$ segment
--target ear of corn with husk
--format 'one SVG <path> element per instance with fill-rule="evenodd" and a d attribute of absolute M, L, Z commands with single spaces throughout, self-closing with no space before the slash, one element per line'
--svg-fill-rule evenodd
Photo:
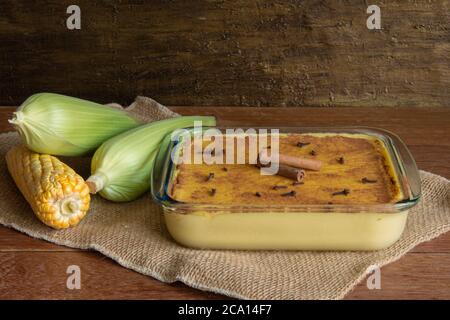
<path fill-rule="evenodd" d="M 191 116 L 189 117 L 180 117 L 159 121 L 144 125 L 121 134 L 106 141 L 98 148 L 93 157 L 91 164 L 91 176 L 86 180 L 92 193 L 99 192 L 101 196 L 109 200 L 118 202 L 125 201 L 130 201 L 138 197 L 150 188 L 151 178 L 151 173 L 156 155 L 161 142 L 166 135 L 177 129 L 181 128 L 194 126 L 194 122 L 201 121 L 201 125 L 206 126 L 215 126 L 216 122 L 214 117 Z"/>
<path fill-rule="evenodd" d="M 73 97 L 50 93 L 40 93 L 31 96 L 19 107 L 9 122 L 12 123 L 21 136 L 24 144 L 31 150 L 39 153 L 56 155 L 71 156 L 82 155 L 94 150 L 106 140 L 123 132 L 142 124 L 122 110 Z"/>
<path fill-rule="evenodd" d="M 8 169 L 16 184 L 38 218 L 47 225 L 56 229 L 61 229 L 76 226 L 85 215 L 89 208 L 90 200 L 89 189 L 82 177 L 75 173 L 75 171 L 55 157 L 49 155 L 34 153 L 21 144 L 14 147 L 7 152 L 6 159 Z"/>

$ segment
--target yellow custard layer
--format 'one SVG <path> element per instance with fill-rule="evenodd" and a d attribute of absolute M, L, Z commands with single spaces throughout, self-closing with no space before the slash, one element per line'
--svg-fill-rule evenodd
<path fill-rule="evenodd" d="M 407 211 L 392 213 L 356 213 L 292 212 L 283 213 L 266 211 L 268 212 L 225 213 L 211 215 L 204 212 L 191 212 L 194 214 L 182 214 L 171 212 L 165 212 L 164 217 L 169 232 L 178 243 L 188 247 L 204 249 L 272 250 L 376 250 L 388 247 L 400 238 L 407 220 Z"/>
<path fill-rule="evenodd" d="M 392 162 L 382 141 L 371 136 L 359 134 L 286 134 L 280 136 L 279 145 L 280 153 L 293 156 L 317 159 L 323 162 L 321 171 L 314 171 L 306 170 L 306 176 L 302 184 L 294 185 L 293 181 L 287 178 L 276 175 L 269 176 L 261 174 L 259 168 L 252 164 L 181 164 L 177 166 L 168 194 L 174 199 L 180 202 L 198 204 L 249 204 L 262 205 L 329 204 L 379 204 L 394 203 L 400 200 L 402 196 L 397 178 L 392 167 Z M 348 194 L 335 194 L 345 189 L 349 190 Z M 296 195 L 290 196 L 283 195 L 294 190 Z M 227 151 L 226 145 L 222 152 L 225 160 Z M 299 142 L 306 145 L 298 147 Z M 248 150 L 246 146 L 246 156 L 248 159 Z M 274 190 L 274 186 L 283 187 Z M 370 181 L 364 184 L 363 179 Z M 207 178 L 212 174 L 213 178 Z"/>

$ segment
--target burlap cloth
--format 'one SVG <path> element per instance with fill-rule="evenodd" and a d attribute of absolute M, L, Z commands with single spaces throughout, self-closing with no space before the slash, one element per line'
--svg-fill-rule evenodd
<path fill-rule="evenodd" d="M 368 267 L 372 265 L 382 266 L 398 259 L 417 244 L 434 238 L 450 229 L 450 180 L 427 172 L 421 172 L 423 195 L 421 202 L 410 212 L 406 228 L 401 239 L 388 249 L 375 252 L 330 252 L 230 251 L 194 250 L 177 245 L 165 231 L 160 209 L 147 194 L 134 202 L 119 204 L 107 201 L 98 196 L 93 197 L 90 211 L 86 217 L 77 227 L 68 230 L 56 231 L 45 226 L 36 218 L 9 176 L 4 159 L 6 151 L 20 140 L 18 135 L 13 132 L 0 135 L 1 148 L 0 153 L 0 223 L 40 239 L 75 248 L 96 250 L 113 259 L 123 266 L 165 282 L 181 281 L 192 287 L 243 299 L 342 299 L 366 274 Z M 139 97 L 128 110 L 146 120 L 160 119 L 177 115 L 149 98 Z M 89 158 L 62 159 L 85 177 L 89 174 Z"/>

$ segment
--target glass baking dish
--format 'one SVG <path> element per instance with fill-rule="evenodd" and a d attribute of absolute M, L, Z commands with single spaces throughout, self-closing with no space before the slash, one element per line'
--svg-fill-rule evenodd
<path fill-rule="evenodd" d="M 333 134 L 360 134 L 375 138 L 383 144 L 387 152 L 401 191 L 402 198 L 394 203 L 368 204 L 300 204 L 290 205 L 220 204 L 184 203 L 172 199 L 168 193 L 169 187 L 173 181 L 176 166 L 171 159 L 171 154 L 176 154 L 187 135 L 192 135 L 195 129 L 191 128 L 173 139 L 169 135 L 162 144 L 157 157 L 152 177 L 152 197 L 162 206 L 165 223 L 168 231 L 175 241 L 184 246 L 203 249 L 275 250 L 378 250 L 388 247 L 399 239 L 405 226 L 409 209 L 417 203 L 421 194 L 420 177 L 414 160 L 410 152 L 398 136 L 385 130 L 365 127 L 305 128 L 288 127 L 278 128 L 269 128 L 265 129 L 278 129 L 280 134 L 287 133 L 316 134 L 320 133 Z M 227 128 L 217 128 L 223 132 Z"/>

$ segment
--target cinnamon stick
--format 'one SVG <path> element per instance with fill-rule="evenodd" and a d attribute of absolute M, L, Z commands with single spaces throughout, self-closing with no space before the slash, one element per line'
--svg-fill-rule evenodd
<path fill-rule="evenodd" d="M 276 174 L 293 180 L 298 182 L 302 182 L 306 175 L 306 173 L 304 170 L 297 168 L 281 164 L 278 164 L 278 170 Z M 257 166 L 260 167 L 265 167 L 270 166 L 270 163 L 266 164 L 262 164 L 259 160 L 259 157 L 258 160 Z M 286 186 L 274 186 L 274 189 L 282 188 Z"/>
<path fill-rule="evenodd" d="M 279 168 L 277 174 L 278 175 L 291 179 L 298 182 L 304 181 L 303 180 L 306 174 L 304 170 L 297 168 L 281 164 L 279 164 Z"/>
<path fill-rule="evenodd" d="M 308 169 L 318 171 L 321 169 L 322 163 L 320 160 L 297 157 L 281 154 L 279 154 L 279 164 L 297 168 Z M 267 154 L 267 150 L 262 150 L 259 156 L 260 161 L 264 163 L 270 162 L 270 158 Z"/>

